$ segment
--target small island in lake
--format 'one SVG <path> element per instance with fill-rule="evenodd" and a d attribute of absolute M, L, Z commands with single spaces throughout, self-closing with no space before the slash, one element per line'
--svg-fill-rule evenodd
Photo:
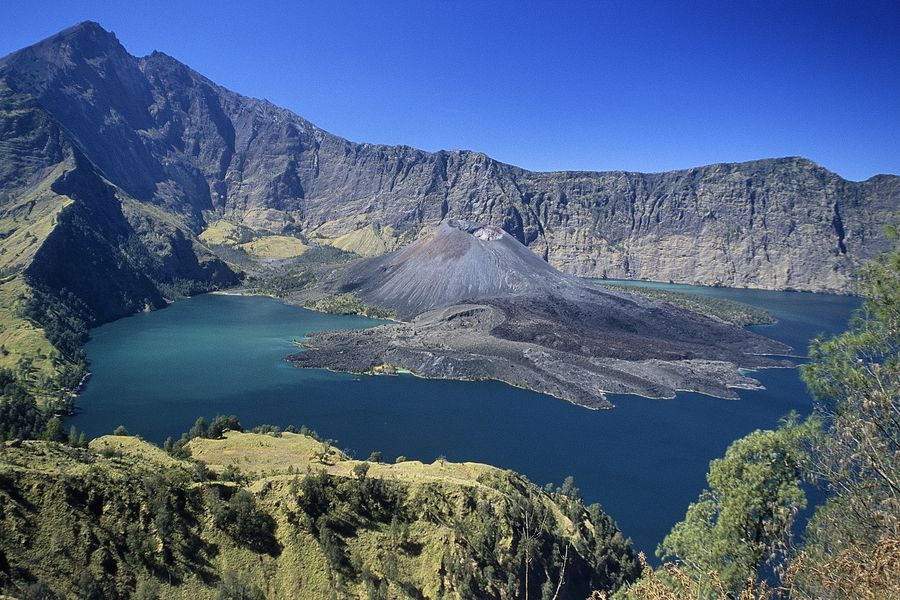
<path fill-rule="evenodd" d="M 403 321 L 365 330 L 315 333 L 301 343 L 305 349 L 289 358 L 298 366 L 364 373 L 406 370 L 419 376 L 465 380 L 493 379 L 541 392 L 590 408 L 611 408 L 607 393 L 631 393 L 653 398 L 672 398 L 677 390 L 690 390 L 725 398 L 737 398 L 734 388 L 757 388 L 759 384 L 740 370 L 790 365 L 770 356 L 790 353 L 789 347 L 721 320 L 651 298 L 596 286 L 555 269 L 502 229 L 461 220 L 449 220 L 403 249 L 351 264 L 338 270 L 316 287 L 308 303 L 330 304 L 330 298 L 355 299 L 359 306 L 377 307 Z"/>

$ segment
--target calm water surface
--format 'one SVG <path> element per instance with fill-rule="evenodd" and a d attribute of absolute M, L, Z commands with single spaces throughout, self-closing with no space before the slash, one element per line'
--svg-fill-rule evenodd
<path fill-rule="evenodd" d="M 130 317 L 95 329 L 86 348 L 93 374 L 78 402 L 80 412 L 70 420 L 90 436 L 107 433 L 120 424 L 156 443 L 187 430 L 198 415 L 237 414 L 245 427 L 263 423 L 307 425 L 362 458 L 379 449 L 388 460 L 400 455 L 429 462 L 442 455 L 453 461 L 478 461 L 520 471 L 537 483 L 560 482 L 567 475 L 573 475 L 587 502 L 600 502 L 641 549 L 651 552 L 704 486 L 709 461 L 723 454 L 729 443 L 755 429 L 772 427 L 789 411 L 809 412 L 812 402 L 794 369 L 764 370 L 755 375 L 768 388 L 764 391 L 740 391 L 740 401 L 728 401 L 685 392 L 673 400 L 651 400 L 630 396 L 613 396 L 617 409 L 593 412 L 547 396 L 492 382 L 427 381 L 410 376 L 366 377 L 294 368 L 282 359 L 295 350 L 292 341 L 316 330 L 370 326 L 378 322 L 363 318 L 326 315 L 284 305 L 269 298 L 207 295 L 175 303 L 164 310 Z M 843 329 L 858 301 L 852 298 L 803 293 L 709 288 L 637 283 L 739 300 L 768 309 L 778 320 L 777 324 L 753 329 L 801 349 L 819 332 L 835 333 Z"/>

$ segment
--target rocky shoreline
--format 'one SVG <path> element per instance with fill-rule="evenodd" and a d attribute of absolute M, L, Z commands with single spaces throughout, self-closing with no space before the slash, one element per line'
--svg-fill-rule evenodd
<path fill-rule="evenodd" d="M 500 228 L 450 220 L 400 251 L 348 265 L 319 286 L 317 292 L 327 297 L 336 294 L 393 312 L 403 321 L 363 330 L 313 333 L 301 343 L 305 350 L 288 358 L 298 366 L 358 373 L 403 369 L 422 377 L 463 380 L 495 380 L 549 395 L 589 408 L 612 408 L 608 394 L 635 394 L 652 398 L 673 398 L 677 391 L 689 390 L 723 398 L 738 398 L 735 389 L 756 389 L 761 385 L 740 370 L 790 365 L 769 355 L 786 355 L 791 348 L 715 317 L 706 316 L 658 300 L 611 289 L 603 289 L 556 270 Z"/>
<path fill-rule="evenodd" d="M 490 333 L 504 322 L 505 315 L 498 307 L 489 305 L 459 305 L 426 314 L 410 323 L 391 324 L 363 330 L 315 333 L 299 343 L 304 350 L 288 358 L 296 366 L 365 374 L 385 373 L 384 365 L 425 378 L 461 380 L 497 380 L 514 386 L 549 395 L 591 409 L 613 408 L 608 394 L 632 394 L 655 399 L 672 399 L 677 392 L 692 391 L 726 399 L 738 399 L 735 389 L 761 389 L 760 383 L 740 370 L 793 366 L 790 362 L 766 356 L 721 352 L 723 360 L 700 359 L 662 360 L 648 347 L 644 359 L 630 360 L 550 348 L 533 342 L 504 339 Z"/>

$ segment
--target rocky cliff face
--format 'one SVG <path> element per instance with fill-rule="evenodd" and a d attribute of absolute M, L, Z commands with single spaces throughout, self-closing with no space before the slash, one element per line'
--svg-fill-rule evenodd
<path fill-rule="evenodd" d="M 0 158 L 0 268 L 5 276 L 27 278 L 31 286 L 54 295 L 74 295 L 83 318 L 94 324 L 166 304 L 163 295 L 193 292 L 236 283 L 237 279 L 228 267 L 191 239 L 191 231 L 185 223 L 134 200 L 103 176 L 64 127 L 33 98 L 14 92 L 6 79 L 0 78 L 0 130 L 4 135 L 0 147 L 5 151 Z"/>
<path fill-rule="evenodd" d="M 352 249 L 357 236 L 363 253 L 394 249 L 450 217 L 499 225 L 562 271 L 585 276 L 650 279 L 716 285 L 851 292 L 855 267 L 886 245 L 881 226 L 893 219 L 900 200 L 900 177 L 881 175 L 861 183 L 847 181 L 805 159 L 789 158 L 716 165 L 660 174 L 613 172 L 534 173 L 495 161 L 482 154 L 464 151 L 428 153 L 411 148 L 353 143 L 323 131 L 290 111 L 224 89 L 160 52 L 141 58 L 131 57 L 112 34 L 93 23 L 83 23 L 0 61 L 0 74 L 12 89 L 35 99 L 66 131 L 103 175 L 141 203 L 152 203 L 180 217 L 197 234 L 214 220 L 223 219 L 265 233 L 288 234 Z"/>
<path fill-rule="evenodd" d="M 232 285 L 240 281 L 234 272 L 196 241 L 188 219 L 137 200 L 112 181 L 85 152 L 83 142 L 48 106 L 31 94 L 15 91 L 23 81 L 0 68 L 0 343 L 9 348 L 0 359 L 0 367 L 14 369 L 36 393 L 48 392 L 46 380 L 58 380 L 65 388 L 79 379 L 70 374 L 84 368 L 84 357 L 80 350 L 86 327 L 140 311 L 165 306 L 165 298 Z M 23 78 L 42 76 L 50 63 L 33 57 L 34 73 Z M 96 88 L 85 93 L 95 104 L 103 102 Z M 87 109 L 74 104 L 58 106 L 61 111 Z M 124 148 L 109 152 L 120 160 L 128 149 Z M 33 369 L 41 374 L 40 379 L 30 376 Z"/>

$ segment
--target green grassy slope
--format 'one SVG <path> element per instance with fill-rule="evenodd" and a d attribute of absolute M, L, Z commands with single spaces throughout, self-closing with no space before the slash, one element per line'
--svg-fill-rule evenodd
<path fill-rule="evenodd" d="M 592 282 L 599 287 L 620 291 L 652 298 L 666 302 L 683 309 L 734 324 L 738 326 L 742 326 L 770 324 L 776 322 L 771 314 L 764 309 L 737 301 L 670 290 L 650 288 L 618 284 L 604 280 L 593 279 Z"/>
<path fill-rule="evenodd" d="M 62 597 L 122 597 L 209 598 L 218 597 L 321 598 L 522 598 L 540 598 L 543 591 L 560 589 L 559 598 L 582 599 L 593 589 L 612 589 L 635 576 L 635 557 L 614 524 L 596 507 L 586 509 L 572 490 L 545 492 L 514 473 L 479 464 L 404 462 L 395 466 L 351 460 L 324 443 L 300 434 L 269 435 L 228 432 L 223 440 L 194 439 L 188 446 L 194 457 L 179 460 L 135 437 L 111 436 L 95 439 L 86 450 L 43 441 L 4 445 L 0 458 L 0 588 L 15 596 L 50 592 Z"/>

